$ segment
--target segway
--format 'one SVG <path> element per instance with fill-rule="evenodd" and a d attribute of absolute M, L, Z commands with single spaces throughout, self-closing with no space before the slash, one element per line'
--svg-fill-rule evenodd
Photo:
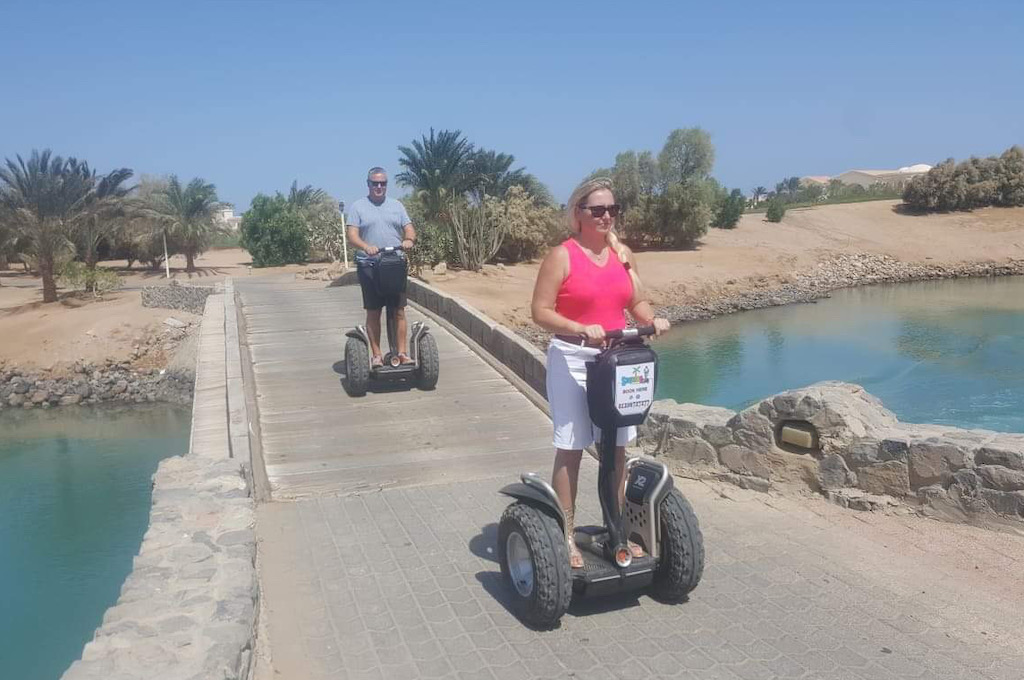
<path fill-rule="evenodd" d="M 383 366 L 371 366 L 371 351 L 367 329 L 362 324 L 346 333 L 347 339 L 345 347 L 345 388 L 353 396 L 364 396 L 368 390 L 371 380 L 407 381 L 424 390 L 435 389 L 439 375 L 439 356 L 435 339 L 429 332 L 429 327 L 421 322 L 412 323 L 408 347 L 412 363 L 402 364 L 398 353 L 397 310 L 395 303 L 406 290 L 408 273 L 407 259 L 401 247 L 388 247 L 380 250 L 372 264 L 373 280 L 378 293 L 386 302 L 386 333 L 389 352 L 383 355 Z"/>
<path fill-rule="evenodd" d="M 608 345 L 587 368 L 587 399 L 591 419 L 601 430 L 598 490 L 604 525 L 575 527 L 573 538 L 584 559 L 584 567 L 575 569 L 570 566 L 564 511 L 552 486 L 533 472 L 521 475 L 521 482 L 504 487 L 500 492 L 517 500 L 505 510 L 499 524 L 498 551 L 502 574 L 511 587 L 516 613 L 528 624 L 543 628 L 554 626 L 569 607 L 572 597 L 597 596 L 643 589 L 664 602 L 682 601 L 699 584 L 704 564 L 703 538 L 692 506 L 675 486 L 665 464 L 645 457 L 627 461 L 624 512 L 616 512 L 618 492 L 615 486 L 616 429 L 643 423 L 652 404 L 657 378 L 657 355 L 642 339 L 654 332 L 653 327 L 607 332 Z M 642 546 L 645 555 L 633 557 L 628 540 Z"/>

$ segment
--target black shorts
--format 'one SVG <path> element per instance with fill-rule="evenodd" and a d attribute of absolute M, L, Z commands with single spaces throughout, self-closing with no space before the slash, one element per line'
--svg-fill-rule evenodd
<path fill-rule="evenodd" d="M 385 306 L 396 308 L 404 308 L 406 305 L 406 294 L 402 293 L 389 300 L 380 294 L 373 279 L 373 273 L 372 266 L 357 266 L 358 277 L 362 292 L 363 304 L 364 309 L 369 310 L 380 310 Z"/>

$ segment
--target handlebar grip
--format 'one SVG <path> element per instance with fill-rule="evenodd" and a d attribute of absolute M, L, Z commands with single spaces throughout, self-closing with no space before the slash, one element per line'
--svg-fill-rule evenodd
<path fill-rule="evenodd" d="M 655 334 L 655 327 L 651 325 L 619 330 L 606 331 L 605 337 L 608 339 L 613 339 L 650 336 Z"/>

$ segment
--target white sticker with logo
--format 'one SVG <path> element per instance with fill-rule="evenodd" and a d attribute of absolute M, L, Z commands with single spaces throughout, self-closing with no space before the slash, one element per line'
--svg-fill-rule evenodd
<path fill-rule="evenodd" d="M 635 364 L 616 367 L 615 394 L 615 407 L 619 414 L 624 416 L 643 413 L 651 406 L 654 394 L 654 362 Z"/>

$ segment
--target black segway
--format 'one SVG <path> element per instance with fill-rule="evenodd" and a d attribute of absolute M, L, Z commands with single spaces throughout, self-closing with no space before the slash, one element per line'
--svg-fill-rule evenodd
<path fill-rule="evenodd" d="M 365 396 L 371 380 L 404 381 L 414 382 L 420 389 L 429 390 L 435 388 L 439 375 L 439 357 L 436 342 L 425 323 L 419 322 L 412 323 L 409 341 L 409 356 L 414 362 L 402 365 L 398 353 L 396 309 L 393 304 L 386 304 L 386 331 L 389 351 L 383 356 L 383 366 L 371 366 L 371 351 L 367 329 L 362 324 L 346 333 L 347 339 L 345 347 L 345 387 L 351 396 Z M 379 251 L 372 266 L 374 284 L 382 298 L 390 303 L 406 291 L 408 272 L 407 258 L 400 247 L 387 247 Z"/>
<path fill-rule="evenodd" d="M 553 627 L 568 608 L 574 593 L 579 596 L 602 595 L 647 588 L 660 600 L 682 601 L 699 583 L 704 565 L 703 539 L 693 507 L 675 487 L 667 467 L 657 460 L 634 458 L 626 463 L 626 494 L 623 513 L 616 512 L 615 455 L 617 428 L 642 424 L 652 404 L 657 376 L 657 355 L 642 339 L 654 332 L 653 327 L 608 332 L 609 344 L 587 368 L 587 398 L 591 419 L 601 430 L 598 490 L 604 525 L 576 527 L 573 538 L 584 559 L 584 568 L 571 569 L 563 509 L 550 483 L 533 473 L 522 474 L 521 482 L 504 487 L 500 492 L 516 499 L 505 511 L 499 523 L 498 550 L 502 573 L 511 587 L 517 613 L 525 622 L 540 627 Z M 626 541 L 634 541 L 644 549 L 645 556 L 634 558 Z"/>

